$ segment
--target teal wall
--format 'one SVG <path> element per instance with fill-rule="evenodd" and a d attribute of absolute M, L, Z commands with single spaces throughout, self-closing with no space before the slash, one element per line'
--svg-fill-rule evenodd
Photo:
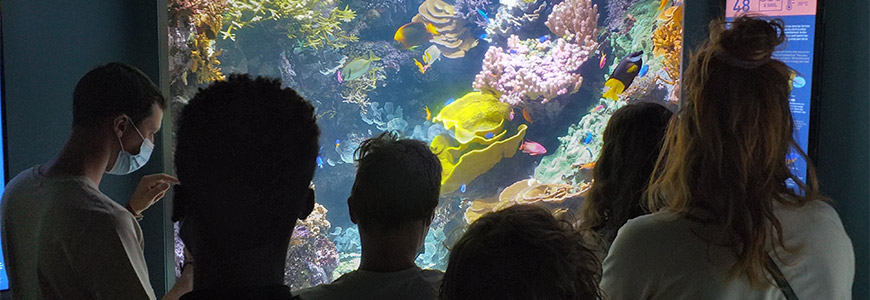
<path fill-rule="evenodd" d="M 870 31 L 868 25 L 870 14 L 870 5 L 867 0 L 832 0 L 824 2 L 823 21 L 823 37 L 822 80 L 818 108 L 817 165 L 822 191 L 833 199 L 853 243 L 856 256 L 856 278 L 853 291 L 853 299 L 870 299 L 870 230 L 870 97 L 868 79 L 870 48 Z"/>
<path fill-rule="evenodd" d="M 870 0 L 821 0 L 823 6 L 822 29 L 821 63 L 817 75 L 822 79 L 818 88 L 819 96 L 812 112 L 816 118 L 811 125 L 817 139 L 810 142 L 816 145 L 815 161 L 822 192 L 833 199 L 845 227 L 852 240 L 856 256 L 856 276 L 853 288 L 853 299 L 870 299 L 870 93 L 868 89 L 870 83 L 868 58 L 870 54 L 870 33 L 868 23 L 870 19 Z M 710 20 L 724 17 L 724 1 L 686 1 L 684 50 L 696 48 L 706 37 L 706 25 Z M 684 51 L 683 60 L 687 62 L 688 52 Z"/>
<path fill-rule="evenodd" d="M 13 0 L 2 2 L 3 42 L 5 77 L 9 172 L 13 175 L 23 170 L 51 159 L 62 147 L 70 131 L 71 122 L 72 92 L 77 80 L 92 67 L 111 61 L 121 61 L 137 66 L 157 82 L 160 74 L 158 44 L 166 35 L 160 35 L 158 23 L 158 6 L 156 1 L 123 0 Z M 141 224 L 145 235 L 145 253 L 152 283 L 158 295 L 163 294 L 166 280 L 165 264 L 163 207 L 160 203 L 147 212 Z M 123 177 L 106 175 L 100 189 L 117 201 L 125 203 L 142 174 L 157 172 L 164 167 L 160 145 L 145 170 Z"/>

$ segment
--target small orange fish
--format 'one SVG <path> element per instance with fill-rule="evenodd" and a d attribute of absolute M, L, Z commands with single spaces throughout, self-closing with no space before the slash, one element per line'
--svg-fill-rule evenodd
<path fill-rule="evenodd" d="M 431 112 L 429 108 L 427 107 L 429 106 L 425 106 L 424 109 L 424 110 L 426 114 L 426 120 L 428 121 L 430 120 L 432 115 L 431 116 Z"/>
<path fill-rule="evenodd" d="M 524 107 L 522 113 L 525 120 L 531 124 L 535 123 L 534 122 L 531 117 L 529 112 L 528 112 Z"/>
<path fill-rule="evenodd" d="M 581 165 L 580 167 L 581 171 L 583 169 L 594 169 L 596 162 L 589 162 L 591 163 L 586 163 Z"/>

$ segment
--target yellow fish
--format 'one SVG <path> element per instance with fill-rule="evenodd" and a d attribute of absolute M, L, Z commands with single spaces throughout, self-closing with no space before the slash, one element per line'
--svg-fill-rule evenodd
<path fill-rule="evenodd" d="M 432 115 L 430 110 L 427 105 L 426 107 L 425 105 L 424 109 L 426 114 L 426 120 L 428 121 L 430 120 Z"/>
<path fill-rule="evenodd" d="M 428 70 L 429 66 L 430 65 L 425 65 L 425 66 L 419 61 L 415 58 L 414 59 L 415 65 L 418 67 L 419 71 L 421 74 L 425 74 L 425 71 Z"/>

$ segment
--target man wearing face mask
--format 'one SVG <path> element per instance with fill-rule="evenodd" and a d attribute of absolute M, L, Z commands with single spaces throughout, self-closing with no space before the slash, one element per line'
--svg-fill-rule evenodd
<path fill-rule="evenodd" d="M 160 199 L 177 179 L 163 173 L 143 177 L 125 207 L 120 205 L 98 190 L 103 174 L 126 175 L 142 167 L 149 159 L 154 146 L 155 134 L 159 131 L 166 102 L 155 85 L 138 69 L 124 64 L 111 63 L 94 69 L 80 79 L 74 91 L 72 132 L 65 146 L 55 158 L 46 163 L 21 172 L 7 186 L 0 205 L 3 245 L 12 292 L 15 299 L 155 299 L 154 292 L 150 284 L 142 250 L 143 242 L 141 229 L 137 222 L 143 211 Z"/>

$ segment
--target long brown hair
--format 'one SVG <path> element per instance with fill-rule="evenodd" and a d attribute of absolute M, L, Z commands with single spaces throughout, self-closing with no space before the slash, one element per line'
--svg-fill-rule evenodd
<path fill-rule="evenodd" d="M 782 62 L 771 58 L 774 49 L 785 41 L 784 26 L 781 20 L 768 21 L 746 16 L 735 18 L 727 30 L 723 21 L 712 21 L 709 40 L 692 55 L 684 77 L 685 98 L 677 117 L 673 120 L 648 190 L 649 208 L 653 211 L 664 209 L 676 212 L 688 218 L 715 225 L 720 230 L 718 236 L 704 237 L 709 243 L 730 247 L 738 259 L 730 272 L 731 279 L 745 275 L 753 287 L 768 285 L 764 272 L 772 269 L 766 258 L 765 246 L 773 240 L 789 252 L 798 249 L 784 246 L 782 225 L 774 214 L 775 202 L 790 207 L 799 207 L 812 200 L 821 199 L 813 166 L 808 160 L 808 185 L 792 174 L 786 159 L 791 150 L 806 160 L 806 154 L 798 147 L 793 134 L 794 124 L 789 107 L 790 81 L 793 71 Z M 787 185 L 788 180 L 794 182 L 797 192 Z"/>
<path fill-rule="evenodd" d="M 616 231 L 630 219 L 646 213 L 645 196 L 650 177 L 660 153 L 664 136 L 673 113 L 663 106 L 652 102 L 642 102 L 625 106 L 616 111 L 610 119 L 603 134 L 603 144 L 600 156 L 592 173 L 594 182 L 581 206 L 582 220 L 579 227 L 587 234 L 594 233 L 593 241 L 600 244 L 601 251 L 606 252 L 616 235 Z"/>

